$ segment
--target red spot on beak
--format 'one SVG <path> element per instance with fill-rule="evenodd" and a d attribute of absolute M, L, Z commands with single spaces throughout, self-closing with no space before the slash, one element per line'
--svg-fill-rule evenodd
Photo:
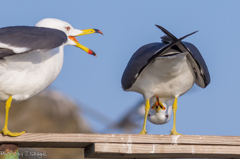
<path fill-rule="evenodd" d="M 92 55 L 96 57 L 97 57 L 96 53 L 93 51 L 89 49 L 88 49 L 87 53 Z M 70 36 L 68 37 L 76 43 L 79 43 L 75 37 L 73 36 Z"/>
<path fill-rule="evenodd" d="M 99 33 L 103 35 L 103 34 L 100 30 L 96 29 L 94 29 L 95 33 Z"/>
<path fill-rule="evenodd" d="M 96 53 L 89 49 L 88 52 L 88 54 L 90 54 L 96 57 L 97 57 Z"/>
<path fill-rule="evenodd" d="M 103 36 L 103 34 L 99 29 L 98 33 L 102 34 Z"/>

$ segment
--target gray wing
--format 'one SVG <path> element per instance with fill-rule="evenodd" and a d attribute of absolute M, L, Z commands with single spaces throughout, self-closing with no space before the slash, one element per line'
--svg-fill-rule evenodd
<path fill-rule="evenodd" d="M 30 52 L 36 50 L 49 50 L 57 47 L 61 45 L 67 41 L 67 37 L 65 33 L 59 30 L 47 28 L 40 27 L 22 26 L 14 26 L 12 27 L 5 27 L 0 29 L 0 43 L 8 45 L 13 47 L 26 48 L 30 48 L 26 51 L 21 53 L 25 53 Z M 0 46 L 0 58 L 2 58 L 6 56 L 9 56 L 18 54 L 20 53 L 15 53 L 11 48 L 5 48 Z"/>
<path fill-rule="evenodd" d="M 130 88 L 137 78 L 138 76 L 141 72 L 149 63 L 149 59 L 155 55 L 158 50 L 160 50 L 166 46 L 168 44 L 162 43 L 152 43 L 145 45 L 138 49 L 133 55 L 129 61 L 122 76 L 121 82 L 122 84 L 123 89 L 126 90 Z"/>
<path fill-rule="evenodd" d="M 205 88 L 210 82 L 210 75 L 206 64 L 200 52 L 199 51 L 193 44 L 186 42 L 183 41 L 182 43 L 189 51 L 191 55 L 194 60 L 194 64 L 192 61 L 192 66 L 196 65 L 195 66 L 195 68 L 198 69 L 195 73 L 197 78 L 195 82 L 197 85 L 203 88 Z M 192 57 L 187 57 L 190 58 Z"/>

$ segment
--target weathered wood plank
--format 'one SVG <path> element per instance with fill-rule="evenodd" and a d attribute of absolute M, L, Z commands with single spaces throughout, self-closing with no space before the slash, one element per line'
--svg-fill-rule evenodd
<path fill-rule="evenodd" d="M 213 145 L 215 146 L 205 145 L 175 145 L 153 144 L 130 144 L 104 143 L 96 143 L 89 146 L 85 149 L 85 157 L 88 158 L 240 158 L 240 146 L 219 146 Z"/>
<path fill-rule="evenodd" d="M 76 134 L 58 133 L 27 133 L 18 137 L 14 137 L 4 136 L 0 135 L 0 144 L 7 143 L 11 143 L 15 144 L 19 147 L 50 147 L 55 148 L 53 147 L 64 148 L 83 148 L 93 143 L 122 143 L 143 144 L 176 144 L 207 145 L 221 145 L 240 146 L 240 136 L 213 136 L 183 135 L 179 136 L 173 135 L 154 135 L 122 134 L 80 134 L 74 133 Z"/>
<path fill-rule="evenodd" d="M 200 136 L 196 135 L 192 136 L 188 135 L 159 135 L 117 134 L 82 134 L 50 133 L 52 134 L 44 133 L 27 133 L 18 137 L 14 137 L 4 136 L 0 135 L 0 144 L 15 144 L 20 148 L 25 147 L 38 148 L 42 147 L 59 148 L 86 148 L 85 153 L 86 157 L 95 158 L 240 158 L 240 137 L 236 136 Z"/>

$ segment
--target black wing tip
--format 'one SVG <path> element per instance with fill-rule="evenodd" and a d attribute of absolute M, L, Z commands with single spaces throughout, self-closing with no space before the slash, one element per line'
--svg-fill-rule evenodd
<path fill-rule="evenodd" d="M 159 25 L 156 24 L 154 25 L 160 29 L 164 28 L 163 27 Z"/>
<path fill-rule="evenodd" d="M 166 32 L 170 32 L 168 31 L 163 27 L 159 25 L 155 24 L 155 26 L 161 30 L 166 34 Z"/>
<path fill-rule="evenodd" d="M 171 35 L 169 36 L 168 32 L 169 34 L 170 32 L 166 30 L 166 29 L 159 25 L 155 24 L 156 27 L 160 29 L 160 30 L 166 34 L 167 35 L 165 35 L 161 37 L 160 37 L 163 43 L 169 43 L 167 44 L 174 42 L 174 41 L 171 37 L 170 39 Z"/>
<path fill-rule="evenodd" d="M 171 38 L 175 40 L 177 40 L 177 38 L 175 37 L 173 37 L 175 36 L 168 31 L 168 30 L 163 27 L 159 25 L 155 24 L 155 26 L 162 30 L 166 35 L 166 36 Z M 181 39 L 180 37 L 181 40 L 185 38 L 198 32 L 200 31 L 198 30 L 196 31 L 195 31 L 182 37 Z"/>
<path fill-rule="evenodd" d="M 191 33 L 184 36 L 178 39 L 180 40 L 180 41 L 186 38 L 187 37 L 192 35 L 198 32 L 199 31 L 195 31 Z"/>

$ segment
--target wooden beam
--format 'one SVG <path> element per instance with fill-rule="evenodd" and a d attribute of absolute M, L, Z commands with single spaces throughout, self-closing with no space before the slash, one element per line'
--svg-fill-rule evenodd
<path fill-rule="evenodd" d="M 7 143 L 15 143 L 19 147 L 50 147 L 55 148 L 53 147 L 60 148 L 83 148 L 93 143 L 122 143 L 143 144 L 176 144 L 180 145 L 184 144 L 201 145 L 221 145 L 240 146 L 240 136 L 210 136 L 188 135 L 150 135 L 128 134 L 83 134 L 71 133 L 73 134 L 65 133 L 27 133 L 17 137 L 13 137 L 5 136 L 0 135 L 0 144 Z"/>
<path fill-rule="evenodd" d="M 33 148 L 42 148 L 46 147 L 53 148 L 86 148 L 85 153 L 86 157 L 103 158 L 109 157 L 118 158 L 126 158 L 130 157 L 133 158 L 137 157 L 138 158 L 174 157 L 183 158 L 181 157 L 195 158 L 214 157 L 223 158 L 240 158 L 240 136 L 217 136 L 181 135 L 154 135 L 122 134 L 76 134 L 50 133 L 52 134 L 44 133 L 27 133 L 18 137 L 14 137 L 4 136 L 0 135 L 0 144 L 14 144 L 20 148 L 24 148 L 28 147 Z"/>
<path fill-rule="evenodd" d="M 102 143 L 96 143 L 89 146 L 85 149 L 85 157 L 88 158 L 240 158 L 240 146 L 221 146 L 199 145 L 181 145 L 147 144 L 122 144 Z"/>

